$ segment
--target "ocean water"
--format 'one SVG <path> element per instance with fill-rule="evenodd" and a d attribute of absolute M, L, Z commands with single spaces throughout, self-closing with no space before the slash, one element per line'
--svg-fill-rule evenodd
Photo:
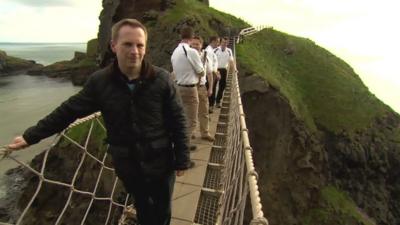
<path fill-rule="evenodd" d="M 40 119 L 57 107 L 60 103 L 77 92 L 82 88 L 73 86 L 69 80 L 54 78 L 49 78 L 45 76 L 31 76 L 24 74 L 10 76 L 0 76 L 0 146 L 7 145 L 14 137 L 23 133 L 25 129 L 35 124 Z M 6 43 L 0 43 L 0 49 L 6 51 L 8 55 L 15 56 L 26 59 L 31 59 L 46 65 L 58 61 L 71 59 L 75 51 L 84 51 L 85 44 L 71 44 L 65 43 L 59 44 L 43 43 L 39 44 L 21 43 L 16 44 Z M 40 143 L 20 151 L 14 152 L 13 156 L 22 161 L 28 162 L 36 155 L 48 147 L 54 138 L 48 138 Z M 2 187 L 1 178 L 5 171 L 18 165 L 13 160 L 5 159 L 0 162 L 0 198 L 4 193 L 5 187 Z"/>

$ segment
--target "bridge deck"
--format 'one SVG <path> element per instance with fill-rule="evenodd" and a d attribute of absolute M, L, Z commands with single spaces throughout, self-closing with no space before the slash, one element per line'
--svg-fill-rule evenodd
<path fill-rule="evenodd" d="M 196 128 L 196 139 L 192 140 L 193 144 L 197 144 L 197 149 L 191 153 L 191 158 L 195 163 L 195 167 L 187 171 L 184 176 L 177 178 L 174 189 L 172 205 L 172 218 L 171 225 L 190 225 L 194 223 L 195 216 L 200 196 L 201 191 L 206 173 L 207 168 L 213 143 L 211 142 L 200 139 L 199 128 Z M 220 112 L 220 109 L 215 108 L 214 112 L 210 116 L 210 133 L 213 137 L 216 133 L 216 129 Z"/>

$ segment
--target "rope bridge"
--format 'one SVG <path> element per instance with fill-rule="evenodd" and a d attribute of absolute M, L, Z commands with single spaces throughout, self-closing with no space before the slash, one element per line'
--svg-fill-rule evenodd
<path fill-rule="evenodd" d="M 99 112 L 85 118 L 77 120 L 55 138 L 52 145 L 42 153 L 42 157 L 39 168 L 35 168 L 13 156 L 6 147 L 0 148 L 0 152 L 7 158 L 15 161 L 34 175 L 32 179 L 37 183 L 35 188 L 32 187 L 32 195 L 16 219 L 11 219 L 0 224 L 10 225 L 33 224 L 31 219 L 36 217 L 35 210 L 42 201 L 40 193 L 53 191 L 56 198 L 63 195 L 63 199 L 46 200 L 50 202 L 59 202 L 66 199 L 59 207 L 57 215 L 49 216 L 47 224 L 63 224 L 75 217 L 74 224 L 90 224 L 93 219 L 103 219 L 103 224 L 116 224 L 121 225 L 136 224 L 135 219 L 134 200 L 123 189 L 121 183 L 115 175 L 110 160 L 111 156 L 106 152 L 107 146 L 101 140 L 105 135 L 105 129 Z M 215 137 L 217 137 L 213 145 L 194 221 L 195 224 L 210 225 L 242 225 L 245 217 L 246 201 L 250 195 L 252 218 L 250 224 L 268 225 L 268 221 L 264 217 L 257 184 L 258 176 L 255 170 L 252 157 L 252 149 L 249 142 L 248 132 L 241 100 L 237 74 L 229 72 Z M 60 167 L 65 161 L 59 159 L 63 155 L 67 155 L 73 159 L 76 164 L 76 171 L 61 171 L 57 173 L 68 173 L 70 178 L 45 170 L 54 167 L 53 161 L 60 162 Z M 72 215 L 69 211 L 78 207 L 82 215 Z M 94 181 L 87 185 L 83 181 L 90 175 Z M 236 42 L 234 38 L 231 42 L 234 55 Z M 87 133 L 79 133 L 83 130 L 88 130 Z M 55 187 L 60 191 L 54 191 Z"/>

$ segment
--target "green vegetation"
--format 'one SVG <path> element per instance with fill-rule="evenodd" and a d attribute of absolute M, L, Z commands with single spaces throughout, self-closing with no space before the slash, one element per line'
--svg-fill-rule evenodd
<path fill-rule="evenodd" d="M 91 136 L 89 143 L 92 147 L 88 149 L 93 154 L 98 155 L 103 153 L 106 151 L 106 147 L 103 142 L 106 137 L 106 133 L 98 121 L 94 120 L 93 125 Z M 72 128 L 67 131 L 66 135 L 70 138 L 83 146 L 84 146 L 91 126 L 92 121 L 87 121 Z M 59 143 L 59 147 L 66 147 L 72 144 L 67 138 L 62 138 Z M 105 123 L 100 118 L 101 123 Z M 100 150 L 97 153 L 96 150 Z"/>
<path fill-rule="evenodd" d="M 33 62 L 31 61 L 18 58 L 11 56 L 7 56 L 5 61 L 7 66 L 7 67 L 14 68 L 18 68 L 29 67 L 33 65 Z"/>
<path fill-rule="evenodd" d="M 308 215 L 305 216 L 301 224 L 308 225 L 312 225 L 317 224 L 321 225 L 326 224 L 353 224 L 374 225 L 374 222 L 364 215 L 362 213 L 357 207 L 353 201 L 345 193 L 341 192 L 332 186 L 327 186 L 321 190 L 320 197 L 322 202 L 324 206 L 323 208 L 311 209 Z"/>
<path fill-rule="evenodd" d="M 87 42 L 87 46 L 86 53 L 80 52 L 75 52 L 75 57 L 71 60 L 66 60 L 57 62 L 47 66 L 43 68 L 43 71 L 60 71 L 77 69 L 98 67 L 97 66 L 96 57 L 97 53 L 98 41 L 97 39 L 92 39 Z"/>
<path fill-rule="evenodd" d="M 288 100 L 292 108 L 299 118 L 305 121 L 309 128 L 315 130 L 317 125 L 334 132 L 351 131 L 364 128 L 370 124 L 377 115 L 381 115 L 388 107 L 383 104 L 371 93 L 351 67 L 343 61 L 308 39 L 293 36 L 271 29 L 265 29 L 256 34 L 246 38 L 243 44 L 237 46 L 238 59 L 244 70 L 253 72 L 263 77 L 274 87 L 279 90 Z"/>
<path fill-rule="evenodd" d="M 85 58 L 79 61 L 72 60 L 68 61 L 63 61 L 57 62 L 48 66 L 47 66 L 42 70 L 47 71 L 61 71 L 65 70 L 78 69 L 86 67 L 97 67 L 95 59 L 91 58 Z"/>
<path fill-rule="evenodd" d="M 97 58 L 96 57 L 98 50 L 98 39 L 92 39 L 87 42 L 87 47 L 86 51 L 87 57 L 93 58 Z"/>
<path fill-rule="evenodd" d="M 0 70 L 2 67 L 9 68 L 26 68 L 30 67 L 34 64 L 33 61 L 21 59 L 16 57 L 10 56 L 4 51 L 0 50 Z"/>
<path fill-rule="evenodd" d="M 176 6 L 168 10 L 159 20 L 162 26 L 167 26 L 172 24 L 176 24 L 183 20 L 189 20 L 193 22 L 198 24 L 198 26 L 205 30 L 206 33 L 210 35 L 218 35 L 213 28 L 212 30 L 212 22 L 217 23 L 224 27 L 240 28 L 244 28 L 249 26 L 247 23 L 240 19 L 233 16 L 216 10 L 196 0 L 176 0 Z"/>

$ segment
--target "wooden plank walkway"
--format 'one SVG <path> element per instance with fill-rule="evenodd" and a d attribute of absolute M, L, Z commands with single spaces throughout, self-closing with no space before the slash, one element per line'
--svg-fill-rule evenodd
<path fill-rule="evenodd" d="M 196 133 L 196 139 L 192 140 L 193 144 L 197 144 L 197 149 L 191 153 L 191 158 L 195 163 L 195 167 L 187 171 L 184 176 L 177 178 L 174 189 L 172 204 L 172 218 L 171 225 L 190 225 L 194 224 L 194 221 L 199 199 L 205 176 L 213 143 L 211 142 L 200 139 L 199 129 L 197 126 Z M 210 135 L 215 136 L 217 125 L 221 109 L 215 108 L 213 113 L 210 116 Z"/>

